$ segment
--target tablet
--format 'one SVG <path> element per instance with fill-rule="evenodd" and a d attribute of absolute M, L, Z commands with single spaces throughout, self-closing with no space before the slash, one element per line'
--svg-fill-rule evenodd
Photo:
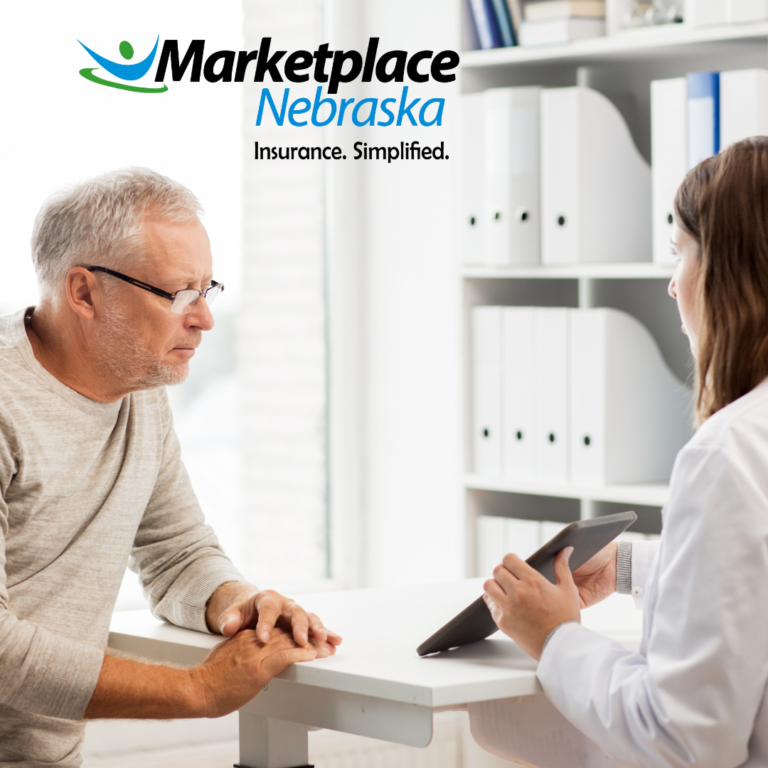
<path fill-rule="evenodd" d="M 552 582 L 556 583 L 554 571 L 554 560 L 557 553 L 564 548 L 570 546 L 574 547 L 569 564 L 573 572 L 631 525 L 638 518 L 633 511 L 620 513 L 571 523 L 525 561 Z M 441 628 L 417 648 L 417 653 L 422 656 L 485 639 L 498 629 L 482 596 Z"/>

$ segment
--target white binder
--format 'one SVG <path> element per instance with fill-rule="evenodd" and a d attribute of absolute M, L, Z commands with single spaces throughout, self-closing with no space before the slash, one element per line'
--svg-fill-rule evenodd
<path fill-rule="evenodd" d="M 537 551 L 544 542 L 541 537 L 541 522 L 533 520 L 522 520 L 511 518 L 505 518 L 505 554 L 511 552 L 525 560 L 536 551 Z"/>
<path fill-rule="evenodd" d="M 569 480 L 568 457 L 568 397 L 569 377 L 568 308 L 536 308 L 534 321 L 535 339 L 534 361 L 535 381 L 534 420 L 535 424 L 534 449 L 537 480 L 542 482 L 565 483 Z"/>
<path fill-rule="evenodd" d="M 615 106 L 603 95 L 587 87 L 544 89 L 541 94 L 542 250 L 542 262 L 548 264 L 625 261 L 649 261 L 651 257 L 651 183 L 650 168 L 637 149 L 626 124 Z"/>
<path fill-rule="evenodd" d="M 506 307 L 503 311 L 502 357 L 503 371 L 502 409 L 503 415 L 503 474 L 510 478 L 530 480 L 535 478 L 534 431 L 534 393 L 536 387 L 534 369 L 534 307 Z"/>
<path fill-rule="evenodd" d="M 721 138 L 720 145 L 722 149 L 739 140 L 756 135 L 768 135 L 768 70 L 760 69 L 720 72 L 720 122 Z"/>
<path fill-rule="evenodd" d="M 513 518 L 490 516 L 478 516 L 477 521 L 477 561 L 476 576 L 491 578 L 495 566 L 499 564 L 507 553 L 512 552 L 525 560 L 545 543 L 541 535 L 541 522 L 532 520 L 521 520 Z"/>
<path fill-rule="evenodd" d="M 500 563 L 506 553 L 506 543 L 505 539 L 507 523 L 507 517 L 479 516 L 477 520 L 477 560 L 476 575 L 481 577 L 490 578 L 496 565 Z"/>
<path fill-rule="evenodd" d="M 484 98 L 482 93 L 461 96 L 461 132 L 460 227 L 462 262 L 466 264 L 480 264 L 483 258 L 482 219 L 483 207 L 484 133 L 483 129 L 484 117 Z"/>
<path fill-rule="evenodd" d="M 567 527 L 567 523 L 562 523 L 550 521 L 542 521 L 540 524 L 541 545 L 545 544 L 566 527 Z"/>
<path fill-rule="evenodd" d="M 673 202 L 675 194 L 687 171 L 687 90 L 685 77 L 655 81 L 651 82 L 651 111 L 653 226 L 653 258 L 655 263 L 666 264 L 675 262 L 669 246 L 673 227 Z"/>
<path fill-rule="evenodd" d="M 705 26 L 717 24 L 726 24 L 729 20 L 729 6 L 733 0 L 685 0 L 683 15 L 686 25 L 697 26 Z"/>
<path fill-rule="evenodd" d="M 599 486 L 616 483 L 668 481 L 675 455 L 690 436 L 691 393 L 669 370 L 651 334 L 638 320 L 625 312 L 607 309 L 570 310 L 571 385 L 570 390 L 570 476 L 573 483 Z"/>
<path fill-rule="evenodd" d="M 530 265 L 540 263 L 539 118 L 539 87 L 489 89 L 484 92 L 485 121 L 484 130 L 484 181 L 483 262 L 495 265 Z"/>
<path fill-rule="evenodd" d="M 474 471 L 479 474 L 498 477 L 502 472 L 502 426 L 501 403 L 502 379 L 501 344 L 502 322 L 502 307 L 483 306 L 472 308 L 473 406 L 473 429 Z"/>

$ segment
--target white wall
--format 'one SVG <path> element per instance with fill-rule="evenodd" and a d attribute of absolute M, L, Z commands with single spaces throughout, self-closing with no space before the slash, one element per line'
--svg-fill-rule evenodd
<path fill-rule="evenodd" d="M 364 481 L 367 537 L 366 582 L 371 585 L 453 580 L 464 576 L 463 517 L 459 485 L 460 429 L 459 383 L 460 377 L 459 283 L 452 223 L 454 176 L 457 169 L 454 160 L 393 162 L 357 161 L 363 177 L 364 336 Z M 459 15 L 457 4 L 436 0 L 366 0 L 362 14 L 362 38 L 381 37 L 380 50 L 458 49 Z M 395 127 L 366 130 L 362 139 L 376 146 L 414 140 L 434 145 L 445 139 L 448 155 L 454 146 L 458 85 L 428 84 L 409 87 L 409 96 L 447 97 L 444 128 Z M 393 85 L 372 83 L 365 95 L 400 93 Z"/>

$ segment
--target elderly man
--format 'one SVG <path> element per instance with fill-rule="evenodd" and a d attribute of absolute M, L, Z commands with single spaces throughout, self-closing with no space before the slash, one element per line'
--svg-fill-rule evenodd
<path fill-rule="evenodd" d="M 68 188 L 45 203 L 36 220 L 31 246 L 41 292 L 40 305 L 0 319 L 0 610 L 0 766 L 79 766 L 85 719 L 216 717 L 233 711 L 257 694 L 270 678 L 290 664 L 333 653 L 341 639 L 291 601 L 248 584 L 220 548 L 199 507 L 181 460 L 164 385 L 182 382 L 204 331 L 214 327 L 209 307 L 223 287 L 212 279 L 212 259 L 207 233 L 198 218 L 199 202 L 185 187 L 147 169 L 127 169 Z M 155 616 L 185 627 L 229 635 L 196 669 L 170 668 L 105 653 L 110 617 L 129 556 Z"/>

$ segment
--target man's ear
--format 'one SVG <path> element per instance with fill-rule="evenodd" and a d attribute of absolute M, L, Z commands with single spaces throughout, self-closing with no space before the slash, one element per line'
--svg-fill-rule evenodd
<path fill-rule="evenodd" d="M 95 275 L 82 267 L 74 267 L 68 273 L 66 279 L 66 296 L 70 306 L 83 320 L 93 320 L 96 314 L 96 304 L 101 298 L 101 292 Z"/>

